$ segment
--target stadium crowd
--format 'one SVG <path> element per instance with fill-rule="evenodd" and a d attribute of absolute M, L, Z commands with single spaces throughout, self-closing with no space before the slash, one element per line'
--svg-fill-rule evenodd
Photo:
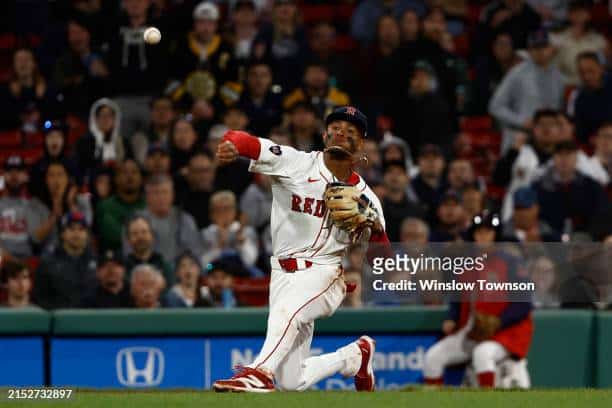
<path fill-rule="evenodd" d="M 521 242 L 612 241 L 612 77 L 609 72 L 611 21 L 606 2 L 543 0 L 448 1 L 440 0 L 347 0 L 338 2 L 278 0 L 179 1 L 175 0 L 67 0 L 50 2 L 8 2 L 0 36 L 0 152 L 3 163 L 3 194 L 0 200 L 0 245 L 3 263 L 0 302 L 10 307 L 36 305 L 46 308 L 97 307 L 231 307 L 254 303 L 237 292 L 261 289 L 269 272 L 271 191 L 268 177 L 249 173 L 246 159 L 219 168 L 213 154 L 226 129 L 238 129 L 307 151 L 322 149 L 323 118 L 335 107 L 352 104 L 367 113 L 370 127 L 358 171 L 382 200 L 389 240 L 403 244 L 468 240 L 474 217 L 487 213 L 499 213 L 502 222 L 494 226 L 499 240 Z M 157 45 L 145 44 L 142 33 L 150 25 L 160 28 L 163 38 Z M 363 304 L 359 289 L 346 299 L 348 308 Z M 360 272 L 348 267 L 347 278 L 360 283 Z M 553 267 L 541 258 L 534 267 L 545 272 Z"/>

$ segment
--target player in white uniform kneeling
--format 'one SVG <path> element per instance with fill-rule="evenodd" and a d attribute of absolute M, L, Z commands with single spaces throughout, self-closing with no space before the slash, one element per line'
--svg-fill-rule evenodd
<path fill-rule="evenodd" d="M 220 164 L 229 163 L 241 156 L 251 158 L 249 170 L 271 176 L 273 199 L 271 217 L 271 225 L 273 252 L 269 302 L 269 313 L 266 338 L 260 353 L 252 364 L 243 368 L 230 379 L 216 381 L 213 386 L 216 391 L 271 392 L 278 388 L 282 390 L 304 390 L 321 380 L 338 372 L 346 376 L 354 376 L 357 391 L 373 391 L 375 381 L 372 364 L 376 344 L 370 337 L 364 336 L 332 353 L 311 357 L 310 348 L 316 319 L 332 315 L 342 302 L 347 291 L 340 262 L 347 247 L 360 240 L 388 243 L 380 201 L 353 168 L 362 147 L 367 127 L 367 118 L 356 108 L 348 106 L 337 109 L 326 118 L 326 130 L 323 135 L 325 151 L 307 153 L 238 131 L 228 131 L 217 151 L 217 158 Z"/>

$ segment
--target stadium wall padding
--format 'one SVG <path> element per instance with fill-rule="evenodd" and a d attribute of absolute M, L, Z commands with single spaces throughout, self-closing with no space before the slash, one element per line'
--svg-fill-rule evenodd
<path fill-rule="evenodd" d="M 170 309 L 150 311 L 109 309 L 103 310 L 61 310 L 50 313 L 34 309 L 22 310 L 0 309 L 0 336 L 39 335 L 47 337 L 61 337 L 166 336 L 201 336 L 264 335 L 266 326 L 267 310 L 263 308 L 242 308 L 231 310 L 207 309 Z M 534 313 L 535 333 L 529 356 L 529 367 L 533 385 L 539 387 L 612 387 L 612 312 L 581 310 L 541 310 Z M 331 317 L 317 321 L 314 332 L 324 334 L 408 334 L 437 333 L 445 316 L 445 307 L 414 307 L 403 307 L 351 309 L 341 310 Z"/>

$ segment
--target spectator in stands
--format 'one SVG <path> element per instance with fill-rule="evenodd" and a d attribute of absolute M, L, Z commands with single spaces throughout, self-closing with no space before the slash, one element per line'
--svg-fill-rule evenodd
<path fill-rule="evenodd" d="M 564 94 L 564 85 L 562 75 L 552 62 L 554 50 L 550 43 L 547 31 L 540 30 L 533 33 L 529 36 L 528 49 L 531 58 L 521 63 L 510 70 L 496 90 L 489 104 L 489 111 L 500 123 L 503 129 L 502 152 L 505 153 L 513 144 L 516 130 L 522 129 L 528 131 L 533 128 L 532 117 L 538 109 L 552 109 L 559 110 L 562 106 Z"/>
<path fill-rule="evenodd" d="M 564 0 L 527 0 L 527 2 L 540 16 L 542 21 L 542 25 L 547 28 L 560 28 L 567 21 L 568 7 L 568 2 L 571 8 L 571 2 Z"/>
<path fill-rule="evenodd" d="M 189 252 L 185 252 L 177 258 L 175 273 L 178 282 L 172 286 L 168 291 L 165 297 L 165 307 L 195 307 L 202 306 L 202 296 L 200 284 L 200 277 L 202 273 L 198 258 Z"/>
<path fill-rule="evenodd" d="M 484 54 L 489 48 L 493 40 L 495 34 L 501 32 L 508 32 L 512 38 L 512 42 L 517 49 L 524 49 L 528 44 L 528 37 L 531 32 L 540 28 L 541 24 L 541 18 L 533 8 L 523 0 L 495 0 L 487 5 L 482 11 L 479 26 L 474 37 L 473 51 L 477 53 Z"/>
<path fill-rule="evenodd" d="M 272 196 L 270 176 L 257 173 L 251 184 L 240 198 L 240 207 L 241 213 L 245 215 L 247 224 L 255 228 L 258 232 L 262 232 L 270 223 L 270 219 L 272 203 Z"/>
<path fill-rule="evenodd" d="M 33 306 L 30 299 L 30 292 L 32 288 L 32 281 L 30 271 L 26 265 L 14 260 L 4 260 L 1 270 L 2 284 L 5 285 L 7 290 L 5 303 L 0 306 L 12 308 L 25 308 Z"/>
<path fill-rule="evenodd" d="M 295 104 L 291 109 L 289 119 L 289 131 L 291 135 L 291 145 L 300 150 L 308 152 L 312 151 L 323 150 L 323 144 L 320 125 L 317 119 L 317 112 L 315 107 L 308 102 L 304 101 Z"/>
<path fill-rule="evenodd" d="M 484 212 L 487 206 L 485 192 L 480 189 L 477 184 L 473 183 L 464 187 L 461 194 L 462 204 L 466 213 L 466 219 L 473 219 L 473 217 Z"/>
<path fill-rule="evenodd" d="M 414 171 L 411 151 L 409 146 L 404 140 L 389 133 L 384 135 L 383 140 L 379 147 L 380 149 L 381 161 L 382 163 L 392 161 L 401 161 L 405 162 L 409 175 L 414 174 Z"/>
<path fill-rule="evenodd" d="M 10 129 L 19 127 L 28 132 L 33 132 L 38 130 L 42 118 L 54 118 L 58 116 L 61 110 L 61 105 L 52 89 L 39 70 L 34 54 L 31 50 L 22 48 L 16 50 L 13 56 L 13 75 L 7 83 L 0 86 L 0 109 L 2 116 L 0 120 L 0 129 Z"/>
<path fill-rule="evenodd" d="M 238 305 L 233 289 L 233 277 L 223 263 L 216 262 L 208 268 L 209 270 L 206 276 L 206 286 L 202 287 L 201 290 L 202 298 L 200 302 L 202 305 L 211 307 L 232 308 Z"/>
<path fill-rule="evenodd" d="M 473 89 L 474 95 L 473 100 L 473 112 L 477 114 L 487 114 L 488 110 L 487 106 L 494 92 L 503 79 L 513 67 L 522 62 L 522 58 L 517 53 L 509 33 L 501 32 L 494 37 L 491 49 L 491 53 L 487 53 L 477 58 L 474 68 L 475 71 L 474 76 Z"/>
<path fill-rule="evenodd" d="M 396 20 L 391 15 L 384 15 L 378 20 L 375 41 L 369 49 L 367 53 L 362 58 L 369 62 L 366 64 L 362 64 L 357 68 L 361 71 L 359 76 L 371 79 L 361 85 L 361 98 L 370 112 L 371 116 L 379 115 L 386 105 L 388 105 L 394 94 L 397 94 L 398 80 L 396 73 L 396 52 L 400 44 L 400 29 Z"/>
<path fill-rule="evenodd" d="M 237 67 L 233 60 L 233 50 L 231 44 L 227 43 L 218 33 L 220 14 L 218 7 L 213 2 L 203 1 L 196 6 L 193 11 L 193 30 L 180 40 L 172 58 L 174 62 L 172 76 L 175 81 L 172 95 L 174 100 L 184 109 L 191 109 L 198 104 L 207 105 L 217 111 L 223 106 L 223 102 L 233 102 L 237 99 L 233 92 L 224 94 L 223 88 L 228 82 L 237 80 Z"/>
<path fill-rule="evenodd" d="M 515 136 L 513 144 L 496 164 L 492 179 L 496 185 L 507 188 L 502 211 L 502 220 L 507 221 L 510 217 L 513 206 L 512 201 L 512 195 L 517 188 L 529 185 L 546 162 L 551 158 L 556 144 L 562 141 L 561 136 L 557 110 L 539 109 L 533 117 L 533 136 L 529 140 L 526 134 L 520 133 Z"/>
<path fill-rule="evenodd" d="M 544 256 L 540 256 L 529 263 L 529 273 L 530 279 L 535 285 L 535 290 L 533 298 L 534 308 L 559 308 L 559 301 L 558 284 L 556 274 L 555 265 L 551 259 Z"/>
<path fill-rule="evenodd" d="M 89 189 L 91 206 L 94 211 L 94 218 L 95 216 L 95 210 L 100 202 L 112 196 L 114 192 L 113 181 L 113 169 L 109 167 L 104 167 L 98 171 L 97 171 L 93 179 L 84 186 Z"/>
<path fill-rule="evenodd" d="M 106 98 L 102 98 L 95 102 L 91 107 L 89 121 L 89 131 L 84 135 L 80 137 L 75 146 L 75 160 L 85 176 L 92 176 L 100 167 L 122 161 L 126 158 L 131 157 L 131 152 L 130 145 L 125 142 L 123 137 L 120 132 L 121 127 L 122 115 L 118 105 L 112 100 Z"/>
<path fill-rule="evenodd" d="M 170 148 L 171 166 L 172 174 L 184 174 L 188 162 L 198 148 L 198 135 L 195 130 L 192 122 L 187 118 L 179 118 L 173 125 L 170 137 Z"/>
<path fill-rule="evenodd" d="M 429 239 L 430 231 L 429 226 L 422 219 L 411 217 L 406 217 L 401 223 L 400 242 L 404 245 L 410 247 L 426 245 Z"/>
<path fill-rule="evenodd" d="M 452 126 L 454 119 L 445 98 L 438 91 L 437 78 L 432 66 L 427 61 L 418 61 L 414 66 L 410 78 L 409 85 L 401 95 L 386 109 L 394 124 L 394 133 L 399 137 L 407 141 L 412 151 L 418 151 L 425 144 L 430 143 L 438 145 L 446 152 L 450 152 L 454 136 Z"/>
<path fill-rule="evenodd" d="M 163 41 L 154 45 L 146 44 L 143 35 L 144 30 L 150 26 L 158 26 L 157 22 L 152 19 L 150 14 L 151 0 L 122 0 L 123 11 L 106 35 L 107 40 L 105 45 L 108 49 L 108 58 L 112 90 L 123 117 L 120 126 L 120 134 L 128 139 L 138 130 L 147 128 L 149 116 L 149 105 L 151 96 L 160 93 L 165 85 L 168 67 L 167 42 Z"/>
<path fill-rule="evenodd" d="M 54 228 L 57 219 L 55 214 L 51 214 L 39 200 L 27 198 L 25 194 L 26 174 L 26 168 L 21 157 L 14 155 L 8 158 L 4 164 L 4 181 L 5 193 L 0 199 L 0 256 L 12 255 L 18 257 L 29 257 L 36 254 Z"/>
<path fill-rule="evenodd" d="M 129 159 L 122 162 L 117 166 L 114 176 L 115 194 L 99 203 L 96 209 L 96 223 L 98 231 L 99 243 L 101 248 L 117 250 L 121 249 L 121 236 L 124 223 L 133 212 L 143 209 L 145 204 L 142 194 L 142 173 L 137 163 L 133 159 Z"/>
<path fill-rule="evenodd" d="M 356 172 L 370 185 L 373 183 L 378 183 L 382 181 L 382 157 L 379 148 L 379 142 L 369 138 L 364 139 L 363 149 L 364 157 L 356 165 Z"/>
<path fill-rule="evenodd" d="M 466 215 L 460 199 L 459 195 L 449 190 L 441 199 L 437 211 L 437 223 L 430 236 L 430 242 L 445 242 L 462 240 L 462 234 L 464 233 L 466 224 Z"/>
<path fill-rule="evenodd" d="M 36 161 L 30 169 L 28 190 L 32 196 L 41 198 L 45 182 L 45 174 L 50 163 L 55 162 L 61 162 L 68 170 L 70 175 L 78 182 L 79 180 L 79 170 L 73 160 L 67 156 L 66 135 L 66 126 L 62 123 L 58 121 L 46 121 L 44 125 L 43 157 Z"/>
<path fill-rule="evenodd" d="M 341 306 L 345 308 L 359 308 L 363 307 L 362 292 L 363 290 L 362 285 L 362 281 L 361 270 L 357 269 L 348 269 L 344 271 L 344 279 L 347 285 L 350 285 L 355 288 L 350 292 L 347 291 L 347 293 L 343 301 Z"/>
<path fill-rule="evenodd" d="M 214 191 L 227 190 L 232 191 L 237 197 L 241 196 L 251 183 L 252 179 L 252 174 L 248 171 L 250 160 L 242 158 L 240 158 L 229 165 L 217 166 L 215 161 L 215 180 Z M 225 132 L 230 129 L 222 124 L 217 124 L 212 127 L 208 134 L 208 138 L 206 142 L 206 147 L 209 152 L 216 152 L 218 144 L 221 142 Z"/>
<path fill-rule="evenodd" d="M 126 224 L 125 231 L 125 240 L 123 245 L 126 256 L 124 262 L 128 279 L 135 267 L 142 264 L 148 264 L 157 268 L 163 275 L 168 284 L 172 284 L 175 276 L 168 262 L 164 259 L 163 255 L 155 250 L 155 238 L 153 229 L 149 220 L 142 216 L 136 215 L 129 219 Z"/>
<path fill-rule="evenodd" d="M 363 0 L 358 6 L 352 15 L 351 24 L 351 35 L 356 39 L 365 45 L 374 40 L 376 33 L 376 22 L 384 15 L 388 14 L 398 18 L 407 10 L 413 10 L 420 16 L 424 15 L 426 10 L 425 6 L 422 1 L 414 0 L 392 0 L 388 1 L 378 0 Z"/>
<path fill-rule="evenodd" d="M 77 16 L 69 20 L 66 29 L 68 47 L 59 57 L 55 64 L 54 71 L 54 81 L 66 99 L 66 111 L 76 114 L 85 120 L 89 112 L 88 109 L 93 102 L 105 94 L 105 90 L 108 85 L 109 71 L 101 55 L 93 50 L 91 38 L 91 29 L 84 19 Z"/>
<path fill-rule="evenodd" d="M 410 183 L 410 179 L 407 173 L 404 161 L 394 161 L 384 163 L 384 174 L 385 196 L 382 201 L 382 206 L 386 224 L 386 231 L 390 241 L 395 242 L 399 241 L 400 237 L 400 226 L 403 219 L 410 216 L 415 217 L 424 217 L 424 211 L 408 198 L 407 191 Z"/>
<path fill-rule="evenodd" d="M 146 131 L 140 131 L 131 136 L 129 141 L 134 155 L 139 164 L 144 165 L 145 159 L 147 155 L 150 144 L 159 144 L 165 147 L 169 147 L 172 125 L 176 117 L 176 113 L 172 99 L 166 96 L 158 96 L 151 102 L 150 111 L 150 125 Z"/>
<path fill-rule="evenodd" d="M 93 253 L 88 244 L 90 231 L 85 218 L 83 214 L 76 212 L 70 212 L 63 217 L 61 223 L 61 244 L 52 252 L 42 257 L 39 267 L 36 273 L 36 283 L 33 296 L 35 303 L 46 309 L 80 307 L 83 294 L 90 292 L 95 286 L 95 278 L 96 260 Z"/>
<path fill-rule="evenodd" d="M 586 52 L 580 54 L 577 58 L 577 67 L 582 85 L 577 89 L 573 104 L 570 108 L 574 115 L 576 127 L 576 136 L 581 143 L 588 143 L 591 136 L 593 136 L 602 123 L 612 118 L 612 80 L 605 72 L 605 68 L 598 55 L 592 52 Z"/>
<path fill-rule="evenodd" d="M 418 13 L 414 9 L 408 8 L 402 14 L 399 20 L 400 32 L 400 38 L 403 45 L 417 41 L 419 37 L 420 31 L 420 18 Z"/>
<path fill-rule="evenodd" d="M 336 28 L 330 22 L 324 21 L 317 21 L 310 31 L 309 40 L 309 46 L 311 54 L 311 58 L 320 62 L 326 66 L 330 75 L 330 84 L 344 90 L 351 95 L 354 95 L 359 85 L 357 82 L 357 76 L 354 67 L 355 62 L 345 53 L 337 50 L 336 45 Z"/>
<path fill-rule="evenodd" d="M 411 182 L 411 186 L 417 196 L 419 204 L 423 207 L 426 212 L 427 221 L 431 224 L 436 220 L 436 213 L 440 200 L 447 188 L 443 174 L 445 166 L 445 160 L 441 150 L 437 145 L 427 144 L 422 147 L 419 153 L 417 164 L 418 164 L 419 174 L 413 178 Z"/>
<path fill-rule="evenodd" d="M 334 109 L 337 107 L 347 105 L 351 102 L 347 94 L 335 87 L 330 85 L 329 80 L 329 72 L 326 66 L 321 63 L 313 61 L 307 64 L 304 71 L 302 86 L 295 89 L 284 98 L 283 107 L 286 110 L 290 110 L 299 102 L 306 102 L 312 104 L 315 108 L 318 118 L 322 119 Z"/>
<path fill-rule="evenodd" d="M 589 171 L 585 172 L 596 180 L 605 188 L 609 187 L 612 173 L 612 120 L 602 124 L 594 138 L 595 150 L 593 154 L 588 160 L 588 165 Z"/>
<path fill-rule="evenodd" d="M 580 81 L 576 61 L 577 56 L 584 52 L 592 52 L 597 53 L 601 58 L 609 50 L 607 41 L 605 37 L 596 31 L 590 26 L 591 14 L 591 2 L 586 0 L 575 0 L 570 3 L 568 17 L 570 25 L 564 31 L 554 38 L 554 42 L 557 49 L 556 60 L 560 70 L 566 79 L 566 83 L 573 86 L 578 85 Z"/>
<path fill-rule="evenodd" d="M 233 105 L 227 108 L 224 112 L 222 121 L 224 125 L 233 130 L 247 130 L 249 127 L 250 119 L 245 112 L 241 110 L 238 106 Z"/>
<path fill-rule="evenodd" d="M 254 41 L 253 50 L 253 56 L 257 59 L 263 59 L 270 62 L 275 82 L 281 86 L 283 93 L 287 93 L 300 84 L 301 75 L 307 54 L 308 47 L 305 33 L 298 20 L 298 10 L 294 0 L 274 0 L 274 6 L 272 12 L 272 23 L 262 26 Z"/>
<path fill-rule="evenodd" d="M 209 207 L 210 211 L 211 225 L 202 230 L 203 243 L 202 260 L 202 265 L 206 265 L 220 259 L 232 256 L 238 258 L 249 272 L 255 274 L 252 268 L 258 257 L 258 252 L 257 234 L 253 228 L 244 224 L 242 220 L 238 220 L 236 196 L 230 191 L 216 191 L 211 197 Z"/>
<path fill-rule="evenodd" d="M 554 165 L 546 171 L 534 185 L 537 192 L 541 209 L 540 214 L 540 219 L 546 222 L 559 234 L 570 234 L 577 231 L 584 231 L 591 220 L 604 210 L 607 203 L 607 198 L 604 190 L 596 181 L 576 169 L 578 147 L 572 141 L 559 143 L 556 147 L 553 157 Z"/>
<path fill-rule="evenodd" d="M 469 186 L 476 184 L 476 178 L 472 164 L 468 159 L 454 159 L 448 164 L 447 175 L 447 181 L 446 183 L 450 189 L 460 194 Z"/>
<path fill-rule="evenodd" d="M 131 306 L 140 309 L 154 309 L 162 307 L 161 299 L 161 295 L 166 286 L 166 283 L 160 271 L 152 265 L 143 264 L 137 266 L 132 272 L 130 282 Z"/>
<path fill-rule="evenodd" d="M 282 120 L 282 98 L 277 89 L 272 88 L 273 80 L 272 75 L 272 71 L 269 65 L 262 61 L 257 61 L 249 64 L 246 75 L 246 88 L 242 93 L 238 102 L 238 107 L 249 117 L 249 127 L 255 135 L 263 136 L 267 135 L 272 128 L 279 125 Z"/>
<path fill-rule="evenodd" d="M 195 219 L 199 231 L 210 224 L 209 213 L 209 201 L 214 189 L 215 167 L 212 157 L 208 153 L 202 152 L 198 152 L 193 155 L 187 166 L 187 171 L 184 178 L 177 179 L 176 203 L 179 207 L 188 213 Z"/>
<path fill-rule="evenodd" d="M 521 187 L 514 192 L 513 197 L 513 201 L 514 207 L 511 219 L 503 225 L 502 235 L 506 240 L 522 242 L 555 242 L 560 240 L 560 235 L 553 230 L 546 222 L 540 219 L 540 208 L 537 191 L 531 187 Z"/>
<path fill-rule="evenodd" d="M 45 206 L 50 219 L 57 221 L 64 214 L 71 211 L 78 211 L 84 215 L 88 224 L 91 224 L 93 217 L 91 205 L 88 194 L 79 194 L 78 189 L 68 170 L 62 162 L 51 162 L 44 173 L 45 181 L 40 199 Z M 46 238 L 48 246 L 57 244 L 58 236 L 54 223 L 52 228 Z"/>
<path fill-rule="evenodd" d="M 90 308 L 125 308 L 130 306 L 130 292 L 126 278 L 126 269 L 121 258 L 117 252 L 111 250 L 107 250 L 98 258 L 96 274 L 96 285 L 94 289 L 83 297 L 81 307 Z"/>
<path fill-rule="evenodd" d="M 171 160 L 168 149 L 163 145 L 159 143 L 149 145 L 148 152 L 145 160 L 144 167 L 145 174 L 149 176 L 162 174 L 169 175 L 171 174 Z"/>
<path fill-rule="evenodd" d="M 258 32 L 257 21 L 258 23 L 258 11 L 257 6 L 253 0 L 239 0 L 234 2 L 231 12 L 232 33 L 233 55 L 234 59 L 240 66 L 245 67 L 252 53 L 253 44 Z"/>
<path fill-rule="evenodd" d="M 174 197 L 174 182 L 168 175 L 157 175 L 149 178 L 145 185 L 146 208 L 140 214 L 147 218 L 151 224 L 156 241 L 156 248 L 168 262 L 173 262 L 182 250 L 188 249 L 193 253 L 199 255 L 202 249 L 201 237 L 194 219 L 191 215 L 173 205 Z"/>

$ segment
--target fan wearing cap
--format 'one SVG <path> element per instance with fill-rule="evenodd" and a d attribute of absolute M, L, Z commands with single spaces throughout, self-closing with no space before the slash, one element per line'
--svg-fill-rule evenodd
<path fill-rule="evenodd" d="M 130 293 L 126 278 L 126 270 L 123 259 L 116 251 L 110 250 L 106 250 L 98 257 L 96 275 L 96 285 L 94 290 L 84 296 L 81 307 L 90 308 L 125 308 L 130 306 Z"/>
<path fill-rule="evenodd" d="M 304 390 L 322 379 L 339 372 L 346 376 L 354 376 L 356 389 L 360 391 L 374 390 L 374 377 L 371 364 L 375 346 L 372 338 L 365 336 L 329 354 L 308 358 L 315 320 L 333 314 L 343 301 L 347 290 L 341 267 L 342 255 L 352 243 L 350 232 L 333 222 L 324 197 L 334 182 L 343 182 L 355 192 L 351 202 L 359 202 L 376 217 L 371 226 L 370 242 L 388 243 L 382 209 L 380 201 L 361 177 L 352 170 L 362 153 L 367 130 L 367 118 L 354 106 L 336 108 L 325 120 L 326 127 L 323 137 L 325 149 L 308 153 L 239 131 L 228 131 L 216 152 L 219 164 L 231 163 L 241 156 L 251 159 L 249 171 L 270 176 L 272 195 L 271 226 L 272 242 L 270 307 L 267 336 L 262 349 L 254 362 L 230 379 L 215 381 L 214 388 L 218 391 L 271 392 L 277 387 L 282 390 Z M 252 377 L 259 379 L 259 384 L 253 384 Z"/>
<path fill-rule="evenodd" d="M 557 234 L 569 234 L 576 231 L 585 231 L 589 224 L 597 219 L 600 212 L 604 211 L 608 203 L 605 191 L 598 182 L 577 169 L 577 158 L 579 149 L 574 142 L 568 141 L 557 144 L 553 157 L 553 164 L 533 185 L 537 193 L 541 209 L 540 218 L 551 226 Z"/>
<path fill-rule="evenodd" d="M 61 218 L 61 244 L 54 250 L 42 257 L 40 265 L 36 273 L 36 284 L 34 290 L 34 297 L 35 303 L 46 309 L 79 307 L 82 302 L 82 296 L 95 288 L 96 259 L 88 244 L 90 231 L 89 226 L 84 215 L 78 212 L 69 212 Z"/>
<path fill-rule="evenodd" d="M 513 200 L 514 208 L 512 217 L 508 222 L 504 223 L 503 230 L 503 234 L 504 240 L 524 242 L 556 242 L 560 241 L 560 235 L 554 231 L 548 224 L 539 218 L 540 214 L 540 207 L 537 192 L 531 187 L 523 187 L 516 190 L 513 195 Z"/>
<path fill-rule="evenodd" d="M 172 85 L 173 90 L 172 95 L 173 99 L 185 108 L 190 109 L 198 103 L 203 103 L 215 108 L 223 107 L 221 100 L 236 101 L 240 88 L 234 83 L 238 78 L 231 45 L 224 41 L 218 32 L 220 17 L 220 10 L 214 2 L 204 1 L 196 6 L 193 11 L 193 27 L 186 37 L 180 41 L 172 58 L 174 70 L 171 74 L 174 81 Z"/>
<path fill-rule="evenodd" d="M 48 210 L 42 202 L 37 199 L 30 199 L 25 196 L 26 190 L 27 173 L 25 164 L 20 156 L 14 155 L 8 157 L 4 165 L 4 181 L 5 193 L 0 199 L 0 251 L 19 257 L 27 257 L 35 255 L 55 226 L 56 219 L 50 215 Z"/>

